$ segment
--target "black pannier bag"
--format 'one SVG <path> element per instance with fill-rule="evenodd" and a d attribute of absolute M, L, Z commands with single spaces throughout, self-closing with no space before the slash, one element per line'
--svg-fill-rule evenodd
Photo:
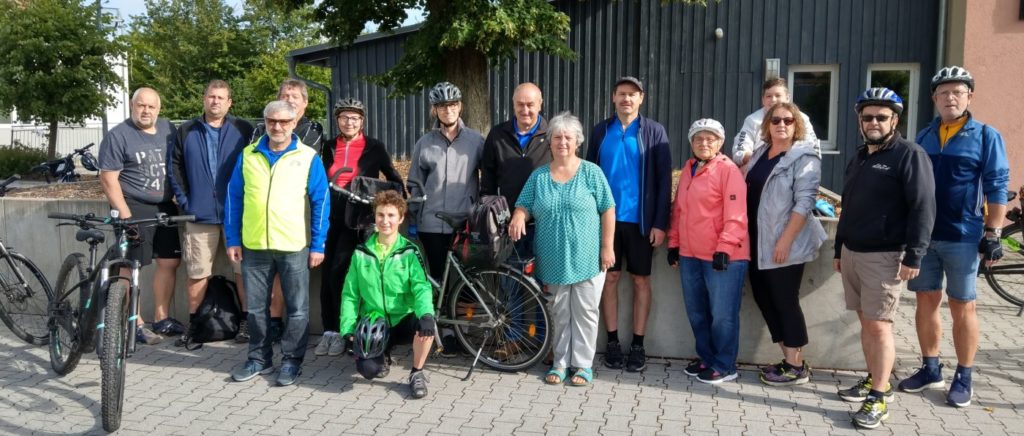
<path fill-rule="evenodd" d="M 507 260 L 514 246 L 508 234 L 508 228 L 511 218 L 511 213 L 505 196 L 497 196 L 483 196 L 478 204 L 474 206 L 467 220 L 465 230 L 458 235 L 454 241 L 455 249 L 464 265 L 475 268 L 486 268 L 498 266 Z"/>
<path fill-rule="evenodd" d="M 352 180 L 346 189 L 360 197 L 369 198 L 373 198 L 379 193 L 388 190 L 394 190 L 404 197 L 404 187 L 399 183 L 370 177 L 356 176 Z M 357 202 L 349 201 L 346 207 L 344 221 L 347 227 L 352 229 L 367 228 L 374 223 L 374 213 L 372 204 L 366 204 Z"/>

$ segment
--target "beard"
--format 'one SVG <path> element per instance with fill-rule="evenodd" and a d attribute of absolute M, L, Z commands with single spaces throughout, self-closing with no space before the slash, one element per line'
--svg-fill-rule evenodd
<path fill-rule="evenodd" d="M 870 135 L 862 130 L 862 135 L 864 139 L 865 144 L 872 145 L 880 145 L 886 143 L 893 135 L 896 129 L 893 129 L 888 132 L 884 134 L 876 134 L 874 130 Z"/>

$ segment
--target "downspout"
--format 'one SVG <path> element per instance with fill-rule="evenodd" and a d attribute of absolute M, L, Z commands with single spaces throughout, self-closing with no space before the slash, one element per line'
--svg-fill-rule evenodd
<path fill-rule="evenodd" d="M 944 55 L 945 48 L 946 30 L 947 11 L 948 9 L 947 0 L 940 0 L 939 3 L 939 18 L 938 16 L 936 63 L 935 71 L 938 71 L 945 66 Z"/>
<path fill-rule="evenodd" d="M 290 77 L 303 82 L 309 87 L 317 89 L 325 93 L 326 97 L 325 114 L 325 119 L 328 123 L 330 137 L 335 135 L 335 128 L 331 114 L 333 102 L 333 94 L 329 86 L 316 82 L 298 75 L 296 65 L 297 67 L 297 61 L 295 57 L 289 56 L 287 57 L 289 77 Z"/>

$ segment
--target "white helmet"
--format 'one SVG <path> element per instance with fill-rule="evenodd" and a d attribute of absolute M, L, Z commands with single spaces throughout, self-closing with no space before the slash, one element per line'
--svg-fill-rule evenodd
<path fill-rule="evenodd" d="M 719 121 L 708 118 L 697 119 L 690 127 L 688 134 L 688 141 L 692 142 L 693 137 L 697 132 L 705 131 L 713 133 L 723 139 L 725 138 L 725 131 L 723 126 Z"/>
<path fill-rule="evenodd" d="M 965 83 L 972 93 L 974 90 L 974 80 L 971 74 L 964 68 L 955 65 L 940 69 L 931 80 L 931 89 L 933 93 L 940 84 L 955 82 Z"/>

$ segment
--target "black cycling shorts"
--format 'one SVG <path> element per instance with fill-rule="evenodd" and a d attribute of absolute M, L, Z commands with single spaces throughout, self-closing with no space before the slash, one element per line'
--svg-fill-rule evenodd
<path fill-rule="evenodd" d="M 615 272 L 620 271 L 625 260 L 626 269 L 631 275 L 644 276 L 650 276 L 652 268 L 653 247 L 650 242 L 650 237 L 641 234 L 639 224 L 616 221 L 614 239 L 614 252 L 616 263 L 608 270 Z"/>
<path fill-rule="evenodd" d="M 153 258 L 170 259 L 180 259 L 182 253 L 178 227 L 166 227 L 153 224 L 148 224 L 140 229 L 141 243 L 131 245 L 128 252 L 128 259 L 138 260 L 142 266 L 149 265 Z M 153 218 L 157 212 L 162 212 L 171 217 L 179 214 L 177 206 L 171 202 L 167 202 L 154 205 L 138 202 L 131 200 L 125 200 L 132 214 L 132 218 L 138 219 Z"/>

